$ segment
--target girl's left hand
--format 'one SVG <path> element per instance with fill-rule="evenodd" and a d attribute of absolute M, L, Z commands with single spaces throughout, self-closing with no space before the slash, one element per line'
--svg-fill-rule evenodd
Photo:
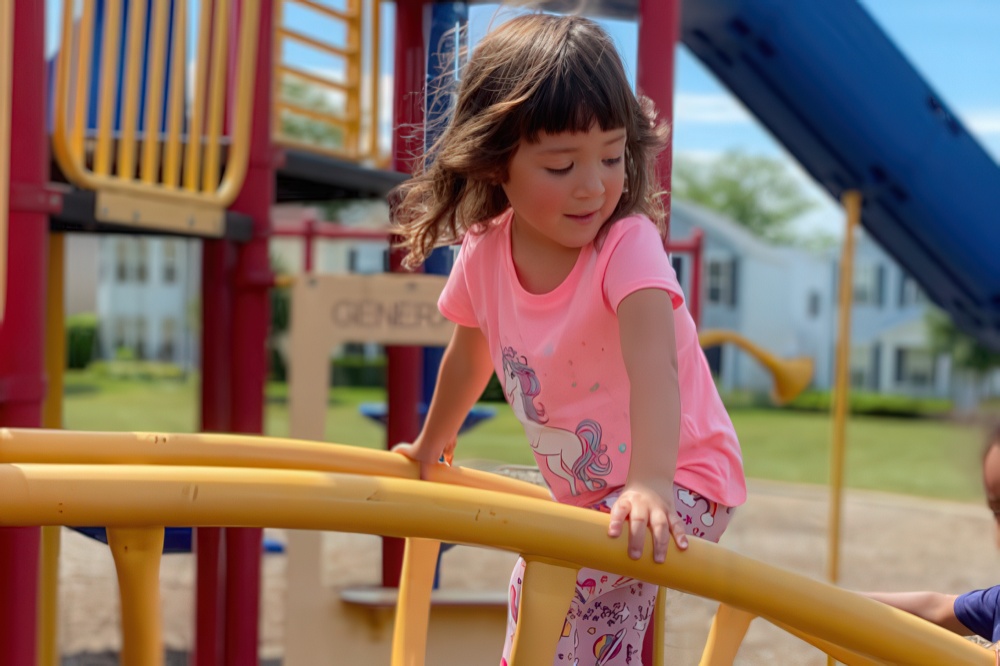
<path fill-rule="evenodd" d="M 661 488 L 644 484 L 632 483 L 625 486 L 620 495 L 611 509 L 608 535 L 616 539 L 622 532 L 626 519 L 629 525 L 628 550 L 630 559 L 639 559 L 642 555 L 647 527 L 652 534 L 654 561 L 658 563 L 664 562 L 669 541 L 672 536 L 680 550 L 686 549 L 688 544 L 683 522 L 675 510 L 673 500 L 673 483 Z"/>

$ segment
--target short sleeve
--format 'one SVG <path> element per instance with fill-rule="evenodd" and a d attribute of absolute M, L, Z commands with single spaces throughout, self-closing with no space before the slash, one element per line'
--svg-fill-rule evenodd
<path fill-rule="evenodd" d="M 612 310 L 616 311 L 622 300 L 630 294 L 641 289 L 652 288 L 663 289 L 669 293 L 675 310 L 684 303 L 683 293 L 656 227 L 645 216 L 624 219 L 611 227 L 603 250 L 609 253 L 603 282 L 605 297 Z"/>
<path fill-rule="evenodd" d="M 1000 586 L 995 586 L 987 589 L 970 592 L 959 596 L 954 603 L 955 616 L 963 625 L 976 634 L 991 642 L 1000 640 L 1000 590 Z"/>
<path fill-rule="evenodd" d="M 479 327 L 479 322 L 474 308 L 467 275 L 467 263 L 470 250 L 470 234 L 467 234 L 459 251 L 451 271 L 438 301 L 438 308 L 442 315 L 451 321 L 461 326 L 472 327 Z"/>

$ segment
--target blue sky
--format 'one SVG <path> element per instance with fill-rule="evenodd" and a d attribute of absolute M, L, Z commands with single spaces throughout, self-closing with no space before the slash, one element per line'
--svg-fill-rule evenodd
<path fill-rule="evenodd" d="M 996 161 L 1000 163 L 1000 0 L 859 0 L 863 6 Z M 801 178 L 805 189 L 820 205 L 797 222 L 797 228 L 804 232 L 815 230 L 840 235 L 844 217 L 838 204 L 816 186 L 788 154 L 725 87 L 683 47 L 679 45 L 676 63 L 674 153 L 708 158 L 730 149 L 738 149 L 750 154 L 771 156 L 786 162 L 793 173 Z M 634 73 L 637 30 L 635 22 L 601 21 L 618 45 L 630 71 Z M 482 34 L 497 12 L 497 5 L 473 6 L 470 17 L 470 33 L 473 39 Z"/>

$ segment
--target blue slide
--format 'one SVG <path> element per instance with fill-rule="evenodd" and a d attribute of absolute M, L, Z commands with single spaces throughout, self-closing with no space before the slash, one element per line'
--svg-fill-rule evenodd
<path fill-rule="evenodd" d="M 1000 350 L 1000 169 L 856 0 L 686 0 L 682 6 L 681 41 L 718 77 L 801 163 L 817 182 L 838 200 L 845 190 L 858 189 L 863 195 L 862 226 L 914 277 L 934 302 L 950 313 L 960 328 Z"/>

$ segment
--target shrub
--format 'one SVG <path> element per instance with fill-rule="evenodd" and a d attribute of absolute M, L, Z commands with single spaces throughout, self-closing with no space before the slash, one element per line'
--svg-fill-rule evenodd
<path fill-rule="evenodd" d="M 370 358 L 360 355 L 345 355 L 333 359 L 331 367 L 332 376 L 331 380 L 334 386 L 371 387 L 386 387 L 386 359 L 383 355 Z"/>
<path fill-rule="evenodd" d="M 97 347 L 98 321 L 97 315 L 92 313 L 83 313 L 67 317 L 65 324 L 67 339 L 67 368 L 72 369 L 84 369 L 95 359 Z"/>
<path fill-rule="evenodd" d="M 946 399 L 855 391 L 849 394 L 849 410 L 851 414 L 859 415 L 882 416 L 906 418 L 934 418 L 948 415 L 953 407 L 951 401 Z M 789 409 L 807 411 L 830 411 L 833 399 L 831 391 L 806 391 L 787 406 Z"/>

